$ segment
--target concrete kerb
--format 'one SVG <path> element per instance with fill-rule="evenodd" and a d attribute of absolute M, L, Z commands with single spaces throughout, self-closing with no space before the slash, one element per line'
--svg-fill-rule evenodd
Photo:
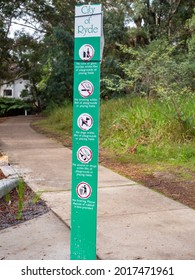
<path fill-rule="evenodd" d="M 0 164 L 0 168 L 2 172 L 5 176 L 6 178 L 0 180 L 0 198 L 1 198 L 7 194 L 18 185 L 19 180 L 19 176 L 18 175 L 11 166 L 7 165 L 7 161 L 2 161 L 1 159 Z"/>
<path fill-rule="evenodd" d="M 7 194 L 13 189 L 16 187 L 17 187 L 19 179 L 15 179 L 17 178 L 13 179 L 6 179 L 0 180 L 0 198 L 1 198 Z"/>

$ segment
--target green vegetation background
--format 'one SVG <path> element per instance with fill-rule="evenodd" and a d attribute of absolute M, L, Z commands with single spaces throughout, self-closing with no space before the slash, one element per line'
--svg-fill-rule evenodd
<path fill-rule="evenodd" d="M 105 45 L 101 70 L 101 97 L 100 145 L 122 162 L 146 163 L 152 165 L 185 166 L 194 170 L 195 156 L 195 7 L 194 0 L 164 0 L 127 0 L 102 0 L 95 3 L 102 3 L 104 12 L 104 25 Z M 32 111 L 41 112 L 46 110 L 48 118 L 41 124 L 55 131 L 64 137 L 71 138 L 72 116 L 73 80 L 74 22 L 74 9 L 77 4 L 88 4 L 88 1 L 56 0 L 51 1 L 41 0 L 28 1 L 24 0 L 12 1 L 0 0 L 0 86 L 17 78 L 22 78 L 30 80 L 30 85 L 23 91 L 22 95 L 28 104 L 14 103 L 7 100 L 0 100 L 0 115 L 5 115 L 16 109 L 25 111 L 31 102 Z M 14 37 L 10 37 L 10 31 L 13 21 L 20 25 L 22 20 L 22 27 L 26 26 L 34 32 L 28 32 L 24 29 L 17 30 Z"/>
<path fill-rule="evenodd" d="M 195 104 L 192 98 L 184 99 L 180 104 L 182 111 L 193 118 L 186 119 L 183 126 L 180 126 L 177 116 L 173 108 L 157 99 L 150 100 L 150 102 L 145 98 L 127 96 L 121 98 L 108 100 L 106 101 L 102 100 L 100 111 L 100 147 L 106 149 L 110 155 L 116 158 L 119 162 L 130 163 L 148 164 L 148 168 L 172 168 L 180 166 L 187 168 L 194 172 L 195 168 L 195 120 L 194 116 L 195 108 Z M 39 125 L 46 131 L 52 132 L 62 137 L 71 139 L 72 135 L 72 103 L 67 103 L 62 106 L 54 108 L 48 112 L 47 118 L 39 122 Z"/>

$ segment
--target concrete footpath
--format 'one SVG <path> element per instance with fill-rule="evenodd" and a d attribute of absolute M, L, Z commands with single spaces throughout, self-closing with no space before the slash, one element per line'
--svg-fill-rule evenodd
<path fill-rule="evenodd" d="M 100 259 L 118 260 L 151 259 L 179 260 L 188 259 L 195 259 L 195 211 L 184 205 L 170 199 L 113 172 L 103 166 L 99 166 L 98 214 L 97 243 L 97 254 Z M 71 172 L 71 151 L 55 141 L 35 132 L 30 128 L 30 124 L 36 117 L 20 117 L 9 118 L 4 122 L 0 124 L 0 150 L 7 154 L 12 167 L 27 183 L 35 192 L 39 191 L 43 192 L 41 197 L 52 210 L 47 214 L 19 225 L 0 231 L 0 259 L 27 259 L 53 259 L 58 260 L 69 259 L 69 243 Z"/>

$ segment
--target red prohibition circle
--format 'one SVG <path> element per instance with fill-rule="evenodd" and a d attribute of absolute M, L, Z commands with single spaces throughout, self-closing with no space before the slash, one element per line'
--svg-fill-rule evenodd
<path fill-rule="evenodd" d="M 82 46 L 81 47 L 79 50 L 79 54 L 80 58 L 84 61 L 90 61 L 94 56 L 95 51 L 93 47 L 91 45 L 87 44 L 86 44 Z"/>
<path fill-rule="evenodd" d="M 77 152 L 77 157 L 79 161 L 85 164 L 89 163 L 92 159 L 92 152 L 90 148 L 86 146 L 83 146 L 79 148 Z"/>
<path fill-rule="evenodd" d="M 91 187 L 88 183 L 84 182 L 82 182 L 78 184 L 76 190 L 78 197 L 83 198 L 81 199 L 86 199 L 90 197 L 92 192 L 92 188 Z"/>

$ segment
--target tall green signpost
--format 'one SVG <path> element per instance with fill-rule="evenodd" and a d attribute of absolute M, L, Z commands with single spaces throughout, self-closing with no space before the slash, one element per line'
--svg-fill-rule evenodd
<path fill-rule="evenodd" d="M 97 196 L 98 174 L 98 148 L 99 114 L 100 86 L 100 67 L 102 47 L 102 8 L 100 4 L 94 5 L 86 5 L 76 6 L 75 11 L 75 37 L 74 60 L 74 102 L 73 125 L 73 140 L 72 163 L 72 187 L 71 210 L 71 260 L 96 260 L 96 238 L 97 216 Z"/>

